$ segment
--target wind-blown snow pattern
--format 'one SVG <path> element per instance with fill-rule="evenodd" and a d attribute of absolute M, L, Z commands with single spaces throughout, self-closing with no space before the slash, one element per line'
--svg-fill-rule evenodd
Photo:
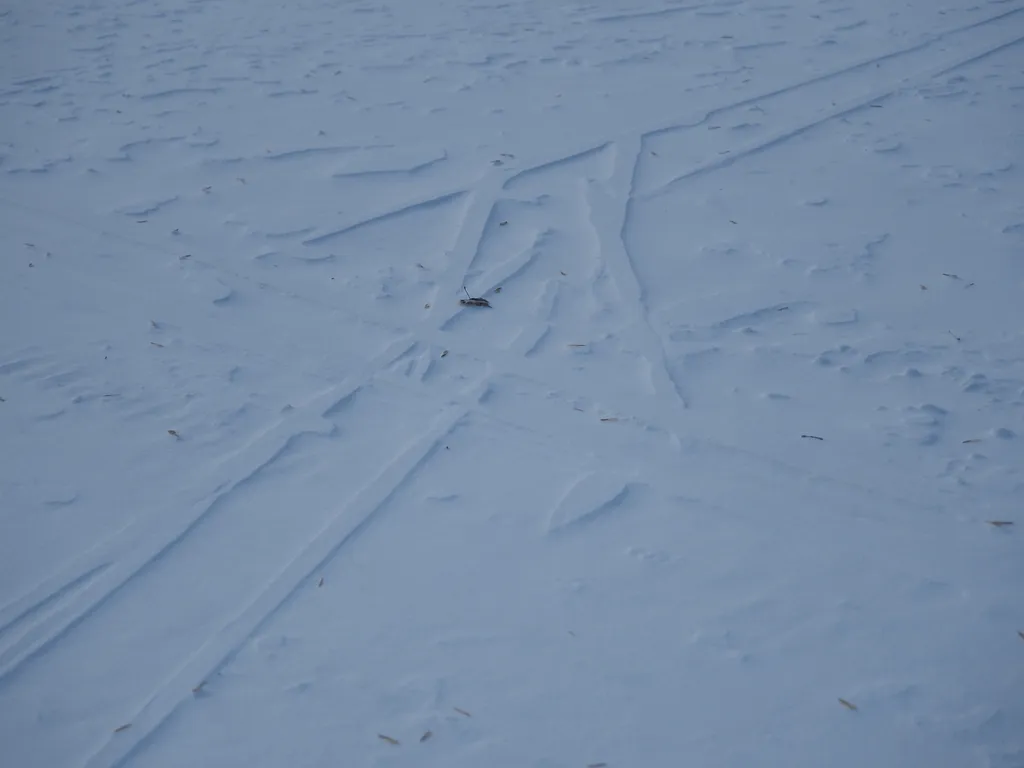
<path fill-rule="evenodd" d="M 364 767 L 381 768 L 865 768 L 1024 768 L 1024 3 L 1019 0 L 550 0 L 488 1 L 7 0 L 0 10 L 0 760 L 10 768 Z"/>

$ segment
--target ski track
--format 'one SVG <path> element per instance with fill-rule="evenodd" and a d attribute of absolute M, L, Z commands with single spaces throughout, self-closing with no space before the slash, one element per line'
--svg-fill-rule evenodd
<path fill-rule="evenodd" d="M 870 59 L 842 69 L 716 108 L 697 123 L 672 125 L 643 132 L 639 137 L 605 143 L 563 156 L 542 161 L 503 180 L 501 172 L 491 172 L 490 179 L 477 187 L 449 192 L 387 211 L 343 228 L 303 241 L 309 246 L 373 223 L 387 220 L 410 210 L 440 205 L 468 194 L 472 199 L 460 230 L 448 275 L 448 290 L 456 297 L 461 291 L 462 279 L 452 279 L 470 272 L 501 193 L 546 171 L 557 171 L 572 163 L 592 157 L 613 147 L 615 151 L 619 191 L 609 201 L 625 200 L 625 214 L 622 218 L 622 232 L 627 228 L 640 151 L 637 141 L 705 123 L 711 118 L 750 104 L 763 103 L 775 97 L 863 70 L 878 62 L 894 59 L 926 49 L 947 38 L 1018 16 L 1020 8 L 938 34 L 917 45 Z M 617 282 L 637 306 L 639 318 L 649 337 L 645 351 L 660 383 L 655 389 L 675 391 L 673 397 L 685 405 L 685 400 L 664 366 L 664 353 L 647 319 L 643 293 L 627 248 L 613 244 L 610 248 Z M 667 184 L 640 199 L 659 195 L 685 180 L 728 166 L 752 154 L 766 150 L 821 124 L 858 110 L 896 92 L 894 87 L 871 94 L 813 121 L 780 131 L 770 138 L 722 159 L 681 172 Z M 965 58 L 946 63 L 926 73 L 900 82 L 900 88 L 941 75 L 1020 43 L 1023 38 L 1016 37 L 996 46 L 987 46 Z M 284 159 L 310 153 L 341 153 L 353 151 L 354 147 L 327 147 L 270 154 L 267 159 Z M 486 286 L 505 281 L 527 267 L 533 257 L 527 253 L 524 261 L 501 273 L 490 275 L 480 281 Z M 50 600 L 57 590 L 44 586 L 34 591 L 28 601 L 40 605 Z M 0 682 L 37 650 L 0 669 Z M 395 359 L 390 350 L 367 366 L 368 371 L 384 365 Z M 122 145 L 123 150 L 157 141 L 176 141 L 177 137 L 154 139 Z M 440 322 L 442 328 L 464 309 L 456 309 Z M 442 302 L 434 302 L 432 315 L 442 315 Z M 422 339 L 438 342 L 443 337 L 426 332 Z M 157 247 L 131 237 L 130 242 L 152 248 Z M 99 566 L 91 565 L 84 568 L 87 573 L 93 573 Z M 142 211 L 152 212 L 172 199 Z M 404 352 L 412 342 L 400 341 Z M 65 630 L 59 630 L 50 642 L 55 641 Z M 118 578 L 114 575 L 106 577 L 117 584 Z M 208 264 L 214 269 L 223 270 L 220 265 Z M 458 343 L 445 337 L 446 344 Z M 104 232 L 122 239 L 119 234 Z M 111 594 L 114 586 L 100 601 Z M 3 612 L 14 610 L 10 605 Z M 77 577 L 64 575 L 72 581 Z M 631 188 L 623 193 L 624 185 Z"/>
<path fill-rule="evenodd" d="M 302 245 L 313 246 L 325 243 L 372 225 L 382 223 L 409 213 L 441 207 L 459 199 L 464 196 L 465 192 L 460 190 L 435 196 L 397 208 L 393 208 L 375 216 L 360 221 L 351 225 L 304 240 Z"/>
<path fill-rule="evenodd" d="M 449 406 L 436 418 L 433 426 L 391 461 L 355 498 L 309 541 L 305 548 L 261 589 L 255 599 L 237 615 L 232 617 L 166 680 L 131 719 L 133 729 L 123 734 L 112 734 L 106 743 L 83 764 L 88 768 L 123 766 L 192 695 L 188 691 L 213 676 L 231 660 L 244 644 L 293 599 L 303 586 L 308 586 L 316 571 L 330 561 L 372 523 L 379 512 L 387 503 L 443 443 L 444 438 L 470 413 L 464 406 Z M 478 402 L 486 391 L 485 387 L 476 397 Z"/>
<path fill-rule="evenodd" d="M 389 210 L 355 224 L 303 241 L 307 245 L 317 244 L 370 224 L 387 220 L 413 209 L 438 206 L 466 195 L 471 196 L 445 278 L 450 296 L 460 295 L 465 275 L 471 271 L 502 191 L 513 189 L 522 182 L 592 157 L 610 149 L 615 149 L 615 194 L 593 196 L 594 220 L 606 221 L 609 215 L 622 221 L 618 237 L 601 237 L 608 250 L 608 259 L 617 283 L 634 307 L 633 316 L 638 325 L 638 344 L 651 366 L 654 388 L 660 395 L 668 394 L 685 409 L 686 399 L 665 365 L 664 349 L 647 316 L 644 294 L 624 241 L 643 140 L 689 125 L 673 125 L 542 161 L 503 180 L 504 173 L 494 170 L 479 187 L 449 192 Z M 116 566 L 79 593 L 88 607 L 76 610 L 70 607 L 54 612 L 45 623 L 34 627 L 34 634 L 44 634 L 45 639 L 0 666 L 0 683 L 22 664 L 57 641 L 150 563 L 162 555 L 192 527 L 188 527 L 150 555 L 135 560 L 129 565 Z M 681 172 L 669 183 L 641 199 L 662 194 L 683 181 L 728 166 L 755 153 L 764 151 L 823 123 L 861 109 L 896 91 L 893 87 L 872 94 L 814 120 L 776 133 L 771 138 L 719 160 Z M 1014 10 L 942 33 L 921 44 L 711 110 L 698 125 L 717 115 L 862 70 L 875 63 L 923 50 L 946 38 L 1016 16 L 1022 9 Z M 1020 36 L 980 51 L 916 77 L 915 81 L 927 80 L 1019 43 Z M 480 279 L 483 287 L 506 281 L 529 266 L 533 256 L 528 252 L 520 262 Z M 392 348 L 366 366 L 368 372 L 386 365 L 405 352 L 414 341 L 403 340 L 395 344 L 403 349 L 396 357 Z M 442 301 L 433 302 L 434 326 L 444 329 L 463 309 L 450 310 L 445 318 Z M 58 591 L 45 585 L 32 592 L 27 601 L 39 605 L 49 602 Z M 429 331 L 421 334 L 420 340 L 457 347 L 456 341 Z M 271 155 L 270 159 L 302 156 L 306 149 Z M 348 146 L 308 150 L 332 153 L 352 151 Z M 523 361 L 509 358 L 506 371 Z M 537 340 L 545 334 L 542 330 L 527 334 Z M 120 552 L 123 545 L 112 543 L 110 552 Z M 623 206 L 623 215 L 614 215 L 615 205 Z M 83 571 L 91 573 L 101 566 L 89 565 Z M 201 521 L 208 510 L 203 510 L 193 523 Z M 131 243 L 155 247 L 133 238 Z M 524 356 L 536 345 L 536 340 L 523 352 Z M 64 574 L 63 579 L 72 581 L 77 577 Z M 243 475 L 250 477 L 258 468 Z M 899 87 L 911 84 L 904 80 Z"/>
<path fill-rule="evenodd" d="M 144 576 L 148 569 L 170 556 L 186 537 L 220 508 L 220 503 L 271 464 L 304 429 L 296 430 L 295 423 L 313 419 L 318 425 L 336 403 L 343 402 L 372 378 L 373 373 L 392 362 L 408 350 L 410 343 L 400 339 L 366 365 L 361 373 L 313 398 L 311 402 L 301 405 L 263 432 L 256 446 L 221 470 L 207 485 L 212 485 L 209 501 L 199 506 L 197 511 L 170 535 L 154 537 L 155 541 L 139 543 L 137 539 L 143 535 L 131 527 L 103 545 L 93 557 L 101 563 L 85 567 L 87 574 L 93 573 L 122 553 L 130 553 L 106 568 L 79 592 L 80 596 L 75 603 L 54 611 L 32 627 L 32 635 L 41 636 L 37 642 L 4 654 L 12 657 L 0 667 L 0 687 L 26 663 L 42 655 L 70 633 L 80 624 L 98 611 L 121 590 L 134 581 Z M 66 587 L 55 589 L 45 584 L 27 599 L 36 607 L 55 599 Z M 72 584 L 83 576 L 65 577 Z M 22 613 L 23 620 L 28 620 L 29 613 Z M 326 429 L 326 424 L 312 429 Z"/>
<path fill-rule="evenodd" d="M 657 403 L 633 408 L 633 420 L 658 425 L 679 437 L 688 434 L 686 388 L 670 373 L 664 341 L 652 325 L 645 290 L 628 243 L 634 205 L 676 190 L 687 182 L 775 148 L 822 125 L 860 111 L 906 89 L 1024 42 L 1008 23 L 1000 31 L 1003 42 L 972 44 L 970 53 L 903 77 L 896 83 L 848 101 L 809 120 L 786 126 L 730 154 L 679 170 L 669 181 L 645 192 L 640 189 L 644 151 L 648 141 L 674 136 L 740 109 L 865 72 L 875 66 L 934 49 L 940 43 L 1019 18 L 1022 8 L 938 33 L 924 42 L 710 110 L 697 122 L 681 122 L 614 139 L 565 155 L 541 160 L 522 170 L 489 170 L 480 182 L 457 190 L 439 193 L 302 241 L 305 246 L 317 246 L 374 223 L 385 223 L 412 210 L 433 208 L 466 198 L 457 238 L 423 326 L 415 329 L 392 328 L 399 338 L 338 384 L 327 387 L 265 430 L 203 482 L 203 501 L 172 529 L 151 534 L 130 526 L 0 610 L 0 689 L 27 666 L 68 641 L 83 622 L 102 619 L 102 610 L 125 588 L 145 578 L 155 565 L 173 558 L 182 544 L 221 508 L 221 503 L 275 462 L 300 436 L 328 434 L 331 420 L 364 387 L 405 356 L 442 348 L 488 366 L 488 374 L 466 395 L 441 405 L 441 414 L 317 532 L 293 560 L 272 566 L 270 578 L 257 588 L 252 599 L 167 675 L 129 719 L 131 730 L 113 735 L 84 763 L 89 768 L 113 768 L 127 764 L 192 697 L 191 688 L 221 670 L 251 638 L 295 597 L 317 572 L 370 526 L 392 498 L 487 396 L 496 381 L 514 374 L 545 384 L 545 364 L 536 358 L 538 348 L 551 329 L 550 317 L 561 298 L 557 282 L 545 281 L 536 303 L 541 318 L 519 328 L 519 336 L 507 350 L 497 345 L 481 354 L 479 346 L 460 341 L 457 320 L 475 310 L 456 305 L 468 276 L 476 275 L 470 290 L 475 296 L 526 277 L 538 266 L 538 244 L 492 267 L 476 270 L 488 234 L 496 225 L 496 206 L 524 183 L 542 183 L 545 174 L 564 174 L 606 152 L 614 156 L 608 181 L 591 180 L 584 196 L 603 259 L 622 297 L 620 324 L 623 340 L 646 361 Z M 576 482 L 548 520 L 548 533 L 564 532 L 594 521 L 627 498 L 631 485 L 625 479 L 590 477 Z M 689 442 L 743 461 L 743 466 L 832 489 L 841 488 L 865 500 L 882 499 L 914 505 L 913 499 L 890 499 L 873 489 L 795 466 L 787 462 L 702 436 Z M 693 5 L 588 19 L 600 23 L 669 17 L 708 7 Z M 352 152 L 358 147 L 338 146 L 292 150 L 264 156 L 270 162 Z M 221 89 L 184 87 L 139 94 L 144 100 L 219 93 Z M 178 199 L 174 197 L 121 210 L 128 216 L 154 215 Z M 561 396 L 606 401 L 601 385 L 581 385 Z M 177 136 L 121 144 L 122 153 L 186 138 Z M 746 324 L 751 316 L 738 315 L 718 323 L 723 330 Z M 233 280 L 252 279 L 207 261 L 207 265 Z M 317 300 L 271 286 L 279 294 L 316 305 Z M 167 249 L 132 237 L 134 244 L 169 254 Z M 434 361 L 429 361 L 418 377 L 425 380 Z M 281 236 L 309 234 L 309 230 L 294 230 Z M 756 311 L 770 315 L 778 306 Z M 17 81 L 26 88 L 38 80 Z"/>
<path fill-rule="evenodd" d="M 729 166 L 798 137 L 824 124 L 850 115 L 893 96 L 903 89 L 935 78 L 1021 43 L 1024 37 L 1018 34 L 995 46 L 988 43 L 982 44 L 976 52 L 952 62 L 947 61 L 917 74 L 903 76 L 896 85 L 879 89 L 827 111 L 819 117 L 778 131 L 763 139 L 719 158 L 701 164 L 679 173 L 669 181 L 648 192 L 638 195 L 643 200 L 654 199 L 677 188 L 681 184 L 697 177 Z M 696 122 L 679 124 L 646 132 L 643 136 L 645 142 L 659 136 L 707 124 L 712 118 L 724 116 L 745 106 L 766 105 L 773 99 L 819 84 L 829 84 L 883 62 L 900 59 L 913 54 L 926 51 L 951 38 L 1017 17 L 1023 9 L 1014 10 L 937 35 L 918 45 L 870 59 L 852 66 L 787 86 L 760 96 L 746 99 L 714 109 Z"/>

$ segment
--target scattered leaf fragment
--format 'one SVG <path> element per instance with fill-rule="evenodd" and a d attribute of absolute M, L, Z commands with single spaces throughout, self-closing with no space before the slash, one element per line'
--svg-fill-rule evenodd
<path fill-rule="evenodd" d="M 422 743 L 430 739 L 433 735 L 432 731 L 428 730 L 421 737 L 419 741 Z"/>
<path fill-rule="evenodd" d="M 1018 631 L 1018 635 L 1020 636 L 1023 641 L 1024 639 L 1024 631 Z"/>
<path fill-rule="evenodd" d="M 802 434 L 800 438 L 808 439 L 812 439 L 820 441 L 824 441 L 824 438 L 819 436 L 808 434 Z"/>
<path fill-rule="evenodd" d="M 1015 525 L 1013 521 L 999 520 L 990 520 L 986 523 L 995 527 L 1003 527 Z"/>
<path fill-rule="evenodd" d="M 424 308 L 425 309 L 429 309 L 431 308 L 431 304 L 429 303 L 425 303 Z"/>
<path fill-rule="evenodd" d="M 837 699 L 841 705 L 852 711 L 857 711 L 857 706 L 850 702 L 842 698 Z"/>
<path fill-rule="evenodd" d="M 494 293 L 499 294 L 501 293 L 503 287 L 499 286 L 494 289 Z"/>
<path fill-rule="evenodd" d="M 206 680 L 199 682 L 199 684 L 192 688 L 192 693 L 197 694 L 201 693 L 206 685 Z"/>
<path fill-rule="evenodd" d="M 509 222 L 507 221 L 501 221 L 503 222 L 499 222 L 499 226 L 507 226 Z"/>
<path fill-rule="evenodd" d="M 127 724 L 122 725 L 114 729 L 114 733 L 118 733 L 126 730 L 130 728 L 131 728 L 131 723 L 127 723 Z"/>
<path fill-rule="evenodd" d="M 564 271 L 560 271 L 560 274 L 563 276 L 567 276 L 567 273 Z"/>
<path fill-rule="evenodd" d="M 466 717 L 472 717 L 471 713 L 458 707 L 453 707 L 454 711 Z"/>
<path fill-rule="evenodd" d="M 170 429 L 166 432 L 170 435 L 176 438 L 180 438 L 180 437 L 179 433 L 175 430 L 174 429 Z"/>
<path fill-rule="evenodd" d="M 440 356 L 442 358 L 446 357 L 449 353 L 449 351 L 447 350 L 442 351 L 442 352 Z"/>
<path fill-rule="evenodd" d="M 922 284 L 919 285 L 921 286 L 919 286 L 922 291 L 927 291 L 928 289 L 926 285 Z"/>
<path fill-rule="evenodd" d="M 594 763 L 588 764 L 587 768 L 605 768 L 607 767 L 607 763 L 603 762 L 597 762 L 599 763 Z"/>
<path fill-rule="evenodd" d="M 378 738 L 392 745 L 399 745 L 400 743 L 398 740 L 386 735 L 382 734 L 378 734 Z"/>

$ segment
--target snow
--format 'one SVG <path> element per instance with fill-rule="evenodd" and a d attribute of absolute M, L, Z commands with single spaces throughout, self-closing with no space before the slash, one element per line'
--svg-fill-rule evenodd
<path fill-rule="evenodd" d="M 598 0 L 266 1 L 249 0 L 7 0 L 0 10 L 0 754 L 11 768 L 334 766 L 492 768 L 1024 766 L 1024 567 L 1020 511 L 1024 490 L 1024 4 L 1016 0 Z M 460 306 L 468 292 L 492 307 Z"/>

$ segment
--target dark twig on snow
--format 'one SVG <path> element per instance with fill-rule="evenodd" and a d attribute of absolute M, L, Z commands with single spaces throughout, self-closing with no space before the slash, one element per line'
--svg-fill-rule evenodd
<path fill-rule="evenodd" d="M 460 300 L 460 304 L 464 306 L 485 307 L 492 307 L 487 299 L 478 297 L 473 297 L 469 294 L 468 290 L 464 285 L 464 290 L 468 298 Z"/>

